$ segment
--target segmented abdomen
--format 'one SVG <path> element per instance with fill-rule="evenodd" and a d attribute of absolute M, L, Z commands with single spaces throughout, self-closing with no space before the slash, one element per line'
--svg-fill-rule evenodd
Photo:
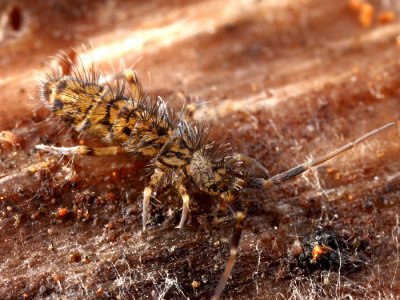
<path fill-rule="evenodd" d="M 42 101 L 46 103 L 56 115 L 73 127 L 78 131 L 96 135 L 110 143 L 121 145 L 129 152 L 139 156 L 150 157 L 155 157 L 171 133 L 171 121 L 170 116 L 163 101 L 151 102 L 149 98 L 139 93 L 136 95 L 137 99 L 126 93 L 124 85 L 119 86 L 116 93 L 110 86 L 93 83 L 89 83 L 79 80 L 75 80 L 70 77 L 65 77 L 61 79 L 42 82 L 41 89 Z"/>

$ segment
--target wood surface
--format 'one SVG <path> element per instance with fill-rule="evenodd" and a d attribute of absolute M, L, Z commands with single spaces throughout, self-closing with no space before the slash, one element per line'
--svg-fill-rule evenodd
<path fill-rule="evenodd" d="M 79 144 L 104 145 L 92 136 L 81 140 L 77 133 L 47 120 L 50 114 L 39 102 L 37 77 L 55 54 L 75 48 L 86 62 L 93 61 L 107 73 L 118 69 L 121 62 L 137 71 L 150 95 L 161 95 L 175 111 L 180 111 L 186 98 L 198 104 L 196 119 L 206 119 L 211 129 L 209 140 L 230 144 L 235 150 L 259 160 L 272 175 L 328 152 L 375 128 L 400 119 L 400 5 L 395 1 L 373 1 L 367 6 L 359 1 L 296 0 L 274 1 L 237 0 L 173 1 L 61 1 L 2 1 L 0 5 L 0 277 L 0 299 L 151 299 L 152 290 L 162 299 L 206 299 L 212 296 L 227 259 L 234 222 L 231 210 L 219 210 L 217 200 L 192 189 L 191 214 L 184 230 L 175 229 L 180 217 L 180 200 L 173 188 L 162 188 L 152 203 L 151 224 L 147 232 L 141 232 L 141 197 L 146 163 L 129 156 L 63 158 L 37 152 L 33 146 L 43 143 L 67 146 Z M 245 190 L 239 196 L 249 209 L 237 262 L 222 298 L 244 299 L 400 299 L 400 145 L 398 124 L 340 156 L 281 186 L 267 191 Z M 311 238 L 318 228 L 335 233 L 345 248 L 339 254 L 341 265 L 324 268 L 300 261 L 297 249 L 304 239 Z M 383 17 L 386 11 L 395 18 Z"/>

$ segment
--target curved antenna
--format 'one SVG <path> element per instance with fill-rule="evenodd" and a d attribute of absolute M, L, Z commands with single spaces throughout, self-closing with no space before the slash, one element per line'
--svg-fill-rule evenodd
<path fill-rule="evenodd" d="M 334 150 L 327 154 L 317 158 L 307 163 L 302 164 L 283 172 L 276 175 L 266 180 L 263 178 L 254 178 L 250 180 L 248 188 L 266 189 L 274 185 L 278 185 L 308 170 L 313 167 L 321 164 L 354 147 L 368 138 L 377 134 L 386 129 L 391 127 L 395 125 L 395 122 L 391 122 L 381 127 L 371 131 L 367 133 L 353 141 L 341 147 Z"/>
<path fill-rule="evenodd" d="M 269 173 L 267 169 L 259 162 L 255 159 L 246 155 L 240 153 L 236 155 L 236 159 L 238 160 L 249 164 L 252 165 L 260 170 L 262 170 L 265 174 L 267 177 L 269 174 Z"/>

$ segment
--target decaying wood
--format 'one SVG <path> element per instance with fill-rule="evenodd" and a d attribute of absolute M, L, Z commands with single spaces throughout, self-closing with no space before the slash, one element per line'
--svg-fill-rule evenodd
<path fill-rule="evenodd" d="M 1 158 L 0 163 L 0 299 L 67 299 L 150 298 L 153 290 L 161 298 L 210 298 L 226 263 L 234 219 L 229 211 L 218 210 L 218 202 L 194 190 L 189 222 L 182 231 L 175 229 L 180 217 L 180 202 L 173 190 L 162 188 L 152 204 L 152 224 L 147 232 L 141 233 L 141 196 L 145 163 L 128 156 L 94 158 L 61 158 L 37 153 L 33 146 L 40 143 L 71 145 L 81 142 L 77 133 L 45 120 L 50 114 L 40 106 L 35 78 L 50 56 L 73 47 L 106 69 L 117 68 L 122 57 L 126 66 L 134 66 L 151 94 L 163 96 L 177 111 L 182 107 L 184 96 L 200 104 L 196 118 L 206 117 L 212 129 L 210 139 L 223 143 L 229 142 L 233 148 L 259 160 L 273 175 L 311 158 L 323 154 L 375 128 L 400 118 L 399 22 L 387 18 L 380 22 L 376 16 L 386 10 L 400 17 L 400 10 L 395 1 L 373 1 L 374 14 L 369 27 L 357 9 L 346 1 L 168 1 L 115 1 L 62 1 L 22 2 L 6 1 L 1 4 L 0 45 L 1 78 L 0 101 Z M 393 299 L 400 296 L 400 197 L 399 126 L 372 138 L 355 149 L 278 188 L 263 192 L 252 190 L 243 191 L 240 196 L 250 209 L 238 260 L 223 297 L 241 298 L 336 299 L 346 298 Z M 353 246 L 354 262 L 363 262 L 358 266 L 327 270 L 303 268 L 296 258 L 295 246 L 319 227 L 331 230 Z M 89 137 L 82 142 L 93 145 L 100 143 Z"/>

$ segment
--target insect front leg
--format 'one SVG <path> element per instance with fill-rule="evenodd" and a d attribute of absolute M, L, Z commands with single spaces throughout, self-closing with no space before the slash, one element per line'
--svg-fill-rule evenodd
<path fill-rule="evenodd" d="M 73 155 L 96 156 L 107 156 L 116 155 L 125 152 L 125 150 L 119 146 L 99 147 L 94 147 L 96 148 L 84 146 L 83 145 L 70 147 L 60 147 L 50 146 L 41 144 L 34 147 L 39 150 L 40 150 L 54 154 L 69 155 Z"/>
<path fill-rule="evenodd" d="M 145 231 L 148 219 L 148 214 L 151 195 L 158 184 L 161 180 L 165 173 L 160 169 L 156 168 L 152 176 L 151 176 L 149 184 L 144 188 L 143 195 L 143 204 L 142 221 L 143 231 Z"/>

